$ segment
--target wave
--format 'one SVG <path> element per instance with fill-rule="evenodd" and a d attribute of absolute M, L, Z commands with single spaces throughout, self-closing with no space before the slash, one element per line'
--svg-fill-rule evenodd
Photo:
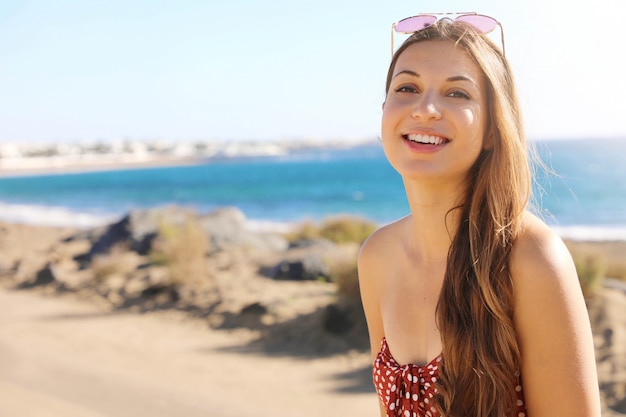
<path fill-rule="evenodd" d="M 83 229 L 87 229 L 106 225 L 118 220 L 119 216 L 111 214 L 98 214 L 74 211 L 63 207 L 0 203 L 0 220 L 8 222 L 42 226 L 65 227 L 73 227 Z"/>
<path fill-rule="evenodd" d="M 65 207 L 22 204 L 0 203 L 0 220 L 8 222 L 42 226 L 63 227 L 70 227 L 86 229 L 104 226 L 119 220 L 126 213 L 97 213 L 74 210 Z M 560 226 L 552 225 L 550 226 L 561 238 L 582 241 L 626 241 L 626 225 L 580 225 Z M 290 231 L 300 222 L 296 221 L 279 221 L 254 218 L 247 220 L 247 227 L 252 230 L 260 232 L 275 232 L 282 233 Z"/>
<path fill-rule="evenodd" d="M 119 220 L 126 213 L 110 214 L 98 214 L 79 211 L 57 206 L 50 206 L 19 204 L 0 203 L 0 220 L 6 222 L 41 226 L 62 227 L 70 227 L 84 229 L 94 228 L 108 225 Z M 247 219 L 246 224 L 247 228 L 253 231 L 268 233 L 283 233 L 291 231 L 296 226 L 296 222 L 278 221 L 258 219 Z"/>
<path fill-rule="evenodd" d="M 579 241 L 626 241 L 626 225 L 602 225 L 598 226 L 582 225 L 574 225 L 570 226 L 550 226 L 561 238 Z"/>

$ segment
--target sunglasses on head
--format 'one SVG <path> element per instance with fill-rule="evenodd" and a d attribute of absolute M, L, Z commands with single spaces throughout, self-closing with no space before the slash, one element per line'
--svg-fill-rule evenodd
<path fill-rule="evenodd" d="M 502 49 L 504 55 L 504 38 L 502 25 L 498 21 L 491 17 L 473 12 L 465 13 L 441 13 L 421 14 L 403 19 L 397 22 L 392 24 L 391 43 L 392 56 L 394 52 L 394 32 L 402 33 L 406 34 L 418 32 L 434 24 L 441 19 L 447 19 L 455 23 L 460 23 L 468 25 L 474 29 L 478 34 L 486 34 L 492 32 L 496 27 L 500 26 Z M 457 15 L 452 19 L 448 15 Z"/>

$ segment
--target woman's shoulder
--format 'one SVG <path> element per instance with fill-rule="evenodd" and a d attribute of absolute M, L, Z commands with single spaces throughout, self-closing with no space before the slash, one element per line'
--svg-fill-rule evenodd
<path fill-rule="evenodd" d="M 402 235 L 406 232 L 408 216 L 381 227 L 371 234 L 361 247 L 358 257 L 358 263 L 360 274 L 378 275 L 376 270 L 386 268 L 386 262 L 395 257 L 393 255 L 398 253 L 402 240 Z"/>
<path fill-rule="evenodd" d="M 551 287 L 564 285 L 574 280 L 578 286 L 578 281 L 573 261 L 568 249 L 563 241 L 553 230 L 537 217 L 529 213 L 525 213 L 523 219 L 523 227 L 512 248 L 510 267 L 515 286 L 519 288 L 526 288 L 535 292 Z"/>
<path fill-rule="evenodd" d="M 384 256 L 384 253 L 388 251 L 394 251 L 394 249 L 399 243 L 403 232 L 407 229 L 406 225 L 408 221 L 408 216 L 380 227 L 368 237 L 361 247 L 360 257 L 366 256 L 369 257 L 379 255 Z"/>
<path fill-rule="evenodd" d="M 516 334 L 520 346 L 524 387 L 529 413 L 547 415 L 598 415 L 599 407 L 592 334 L 587 310 L 573 260 L 567 248 L 558 235 L 540 220 L 533 216 L 526 214 L 522 232 L 514 245 L 511 260 L 511 272 L 514 288 L 514 318 Z"/>

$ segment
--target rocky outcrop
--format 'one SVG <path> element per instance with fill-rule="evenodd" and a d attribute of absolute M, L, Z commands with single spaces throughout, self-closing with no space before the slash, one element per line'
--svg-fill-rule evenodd
<path fill-rule="evenodd" d="M 264 233 L 252 231 L 247 227 L 246 217 L 242 211 L 235 207 L 225 207 L 213 211 L 205 215 L 200 216 L 198 220 L 210 241 L 211 248 L 215 251 L 225 250 L 232 247 L 239 247 L 243 246 L 261 250 L 276 251 L 282 251 L 288 248 L 288 243 L 286 239 L 278 234 L 270 233 Z"/>
<path fill-rule="evenodd" d="M 285 250 L 288 245 L 286 239 L 276 234 L 254 232 L 247 227 L 245 215 L 238 208 L 232 207 L 219 208 L 205 215 L 197 215 L 191 211 L 175 206 L 171 206 L 140 210 L 134 210 L 117 222 L 107 227 L 94 243 L 89 252 L 89 258 L 110 252 L 115 246 L 122 245 L 128 249 L 142 255 L 146 255 L 150 252 L 154 240 L 162 227 L 179 227 L 192 220 L 194 225 L 204 231 L 209 241 L 209 250 L 214 251 L 222 251 L 234 246 L 245 246 L 276 251 Z"/>

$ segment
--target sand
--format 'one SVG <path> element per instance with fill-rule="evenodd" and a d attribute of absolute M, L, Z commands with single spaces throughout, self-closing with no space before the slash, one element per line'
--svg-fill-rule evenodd
<path fill-rule="evenodd" d="M 206 319 L 191 318 L 183 313 L 171 310 L 144 313 L 115 312 L 100 303 L 72 292 L 62 293 L 48 292 L 45 287 L 26 290 L 13 290 L 0 272 L 0 290 L 0 417 L 15 417 L 168 416 L 254 417 L 376 415 L 376 399 L 370 380 L 368 353 L 354 351 L 322 356 L 285 351 L 268 353 L 252 342 L 259 333 L 247 328 L 224 330 L 213 330 Z M 24 265 L 48 254 L 53 243 L 75 232 L 70 229 L 0 223 L 0 270 L 8 268 L 18 260 Z M 223 280 L 229 274 L 245 274 L 247 269 L 242 266 L 223 271 Z M 261 295 L 262 288 L 257 285 L 250 288 Z M 250 293 L 239 291 L 242 296 L 249 297 Z M 298 284 L 285 282 L 286 288 Z"/>
<path fill-rule="evenodd" d="M 369 383 L 368 354 L 350 353 L 327 358 L 270 357 L 246 349 L 249 332 L 213 331 L 200 321 L 189 320 L 177 313 L 123 314 L 106 314 L 98 307 L 66 297 L 50 298 L 37 293 L 2 289 L 0 293 L 0 416 L 92 417 L 180 416 L 245 417 L 376 415 L 376 398 Z"/>

